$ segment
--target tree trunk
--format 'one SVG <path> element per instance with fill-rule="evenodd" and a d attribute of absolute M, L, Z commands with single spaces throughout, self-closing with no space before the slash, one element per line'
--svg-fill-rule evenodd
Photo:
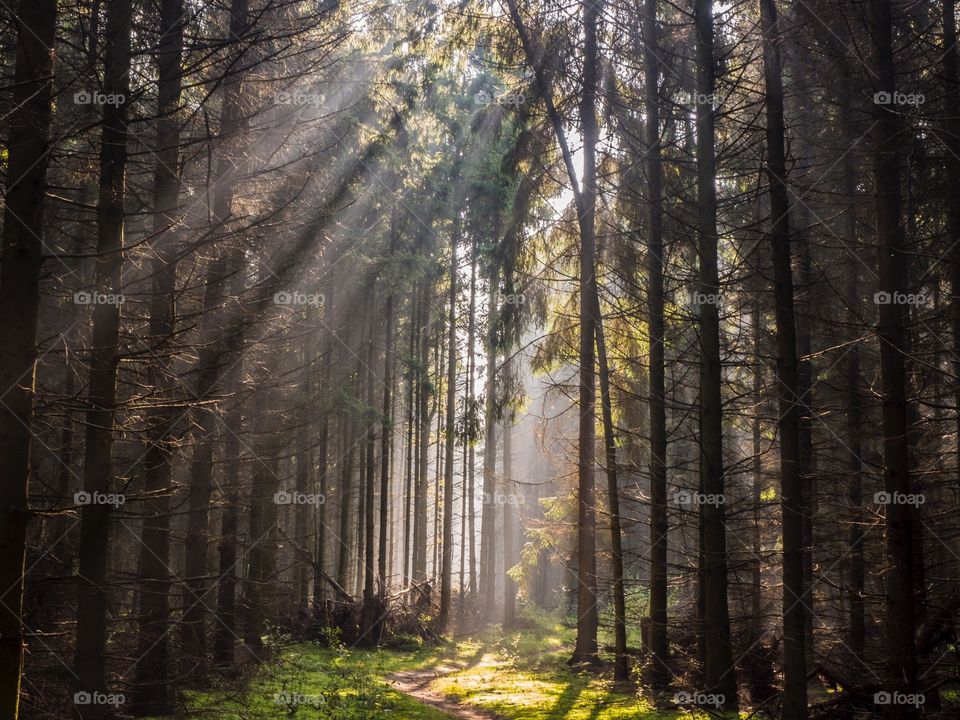
<path fill-rule="evenodd" d="M 847 498 L 851 514 L 847 537 L 849 556 L 848 586 L 849 612 L 848 643 L 853 662 L 852 669 L 858 672 L 865 670 L 865 641 L 866 637 L 864 544 L 869 526 L 865 521 L 862 505 L 862 402 L 860 384 L 860 346 L 859 333 L 854 331 L 851 340 L 853 344 L 846 358 L 847 410 L 846 444 L 849 457 L 848 465 L 850 476 L 847 488 Z M 857 247 L 856 209 L 853 200 L 856 196 L 856 168 L 853 153 L 846 153 L 843 164 L 842 195 L 850 205 L 844 211 L 845 240 L 849 247 Z M 860 295 L 858 275 L 862 260 L 852 253 L 849 259 L 846 288 L 846 301 L 851 327 L 856 328 L 860 317 Z M 845 95 L 838 98 L 840 109 L 840 123 L 844 147 L 852 147 L 854 139 L 852 100 Z M 852 85 L 849 71 L 844 64 L 841 70 L 839 89 L 843 92 Z"/>
<path fill-rule="evenodd" d="M 615 656 L 614 679 L 618 682 L 628 682 L 630 675 L 629 659 L 627 655 L 626 606 L 625 599 L 621 522 L 615 436 L 612 415 L 612 404 L 607 354 L 602 320 L 599 308 L 599 298 L 596 299 L 594 309 L 596 320 L 597 345 L 605 451 L 606 471 L 608 482 L 608 498 L 610 517 L 613 591 L 615 611 Z"/>
<path fill-rule="evenodd" d="M 597 649 L 598 612 L 597 605 L 595 488 L 595 406 L 596 402 L 594 345 L 597 319 L 595 315 L 594 298 L 597 294 L 595 260 L 596 162 L 595 156 L 598 134 L 596 111 L 599 71 L 597 40 L 600 4 L 591 0 L 585 0 L 582 5 L 584 36 L 583 96 L 581 107 L 584 140 L 583 187 L 579 216 L 580 242 L 580 269 L 579 388 L 577 570 L 577 639 L 571 662 L 595 664 L 599 661 Z"/>
<path fill-rule="evenodd" d="M 899 145 L 901 141 L 897 114 L 877 103 L 874 118 L 874 164 L 879 287 L 879 325 L 884 475 L 885 492 L 890 501 L 886 506 L 886 576 L 887 692 L 916 693 L 915 627 L 913 549 L 913 506 L 897 499 L 907 499 L 911 491 L 908 438 L 905 356 L 905 307 L 897 301 L 906 293 L 910 254 L 905 251 L 901 222 Z M 887 0 L 872 0 L 870 6 L 875 51 L 874 66 L 880 92 L 895 93 L 896 87 L 892 32 L 891 3 Z M 916 716 L 916 707 L 904 704 L 891 704 L 886 714 L 891 718 L 911 718 Z"/>
<path fill-rule="evenodd" d="M 701 451 L 701 493 L 721 499 L 724 495 L 722 404 L 722 372 L 720 359 L 719 293 L 715 137 L 715 111 L 710 101 L 696 103 L 697 132 L 696 142 L 699 216 L 698 229 L 699 251 L 699 296 L 715 302 L 699 302 L 701 367 L 700 378 Z M 725 701 L 724 710 L 733 711 L 737 706 L 737 685 L 730 641 L 730 627 L 727 594 L 726 520 L 723 502 L 700 503 L 700 518 L 703 548 L 703 633 L 705 657 L 705 692 L 723 694 Z M 712 0 L 696 0 L 695 13 L 697 40 L 697 97 L 712 99 L 715 90 L 714 25 Z"/>
<path fill-rule="evenodd" d="M 183 651 L 191 667 L 188 674 L 194 683 L 202 685 L 206 677 L 207 665 L 206 621 L 207 594 L 209 590 L 207 561 L 209 541 L 209 514 L 212 489 L 214 443 L 219 435 L 217 410 L 209 407 L 199 410 L 194 452 L 190 468 L 185 556 L 185 608 L 181 622 Z M 197 398 L 204 399 L 215 390 L 222 370 L 228 363 L 230 346 L 237 341 L 236 330 L 232 337 L 223 335 L 222 307 L 228 277 L 240 268 L 230 268 L 230 259 L 243 256 L 222 250 L 210 266 L 203 302 L 204 311 L 201 323 L 201 349 L 198 361 Z M 224 80 L 224 93 L 220 137 L 227 143 L 217 158 L 211 203 L 212 222 L 215 228 L 223 228 L 231 215 L 236 172 L 241 154 L 237 136 L 244 126 L 241 107 L 242 73 L 230 72 Z M 229 42 L 239 43 L 247 28 L 248 0 L 231 0 Z"/>
<path fill-rule="evenodd" d="M 217 620 L 214 639 L 214 663 L 219 668 L 231 668 L 234 662 L 235 641 L 238 637 L 236 604 L 238 523 L 240 500 L 240 436 L 242 420 L 242 410 L 238 407 L 232 410 L 225 420 L 227 430 L 224 448 L 224 461 L 225 465 L 222 487 L 225 494 L 218 547 L 218 567 Z M 230 372 L 238 381 L 242 374 L 241 367 L 236 367 Z"/>
<path fill-rule="evenodd" d="M 148 370 L 149 383 L 159 395 L 159 407 L 150 409 L 147 424 L 150 434 L 144 460 L 144 493 L 146 497 L 139 563 L 140 580 L 138 657 L 133 705 L 138 713 L 146 715 L 171 713 L 172 707 L 168 697 L 169 655 L 168 651 L 170 570 L 169 501 L 171 490 L 171 438 L 176 418 L 175 410 L 164 402 L 171 392 L 172 358 L 162 350 L 174 334 L 178 241 L 177 205 L 180 183 L 177 172 L 180 140 L 180 100 L 182 79 L 183 9 L 181 0 L 164 0 L 161 6 L 160 41 L 157 50 L 158 80 L 157 146 L 154 176 L 154 223 L 153 297 L 151 303 L 150 334 L 153 346 L 161 348 Z"/>
<path fill-rule="evenodd" d="M 960 237 L 960 70 L 958 58 L 955 0 L 944 0 L 943 7 L 943 62 L 945 86 L 945 100 L 947 120 L 943 139 L 950 151 L 946 156 L 947 168 L 948 205 L 947 234 L 948 242 L 952 243 L 949 255 L 950 267 L 949 274 L 951 302 L 950 318 L 953 353 L 952 371 L 955 377 L 960 377 L 960 245 L 957 241 Z M 960 476 L 960 381 L 954 379 L 955 433 L 955 450 Z"/>
<path fill-rule="evenodd" d="M 22 620 L 28 513 L 27 503 L 30 463 L 40 275 L 43 259 L 44 203 L 46 193 L 54 61 L 54 46 L 57 3 L 53 0 L 21 0 L 16 16 L 17 40 L 13 109 L 8 116 L 10 132 L 7 144 L 7 188 L 5 198 L 2 261 L 0 265 L 0 322 L 5 340 L 0 345 L 0 385 L 3 401 L 0 405 L 0 452 L 4 465 L 4 476 L 0 486 L 0 558 L 0 646 L 0 716 L 17 720 L 23 653 Z"/>
<path fill-rule="evenodd" d="M 387 596 L 387 560 L 388 552 L 392 551 L 392 545 L 388 547 L 388 515 L 390 492 L 390 473 L 393 444 L 392 404 L 394 321 L 394 293 L 390 291 L 387 298 L 384 337 L 384 373 L 383 384 L 381 452 L 379 526 L 378 567 L 378 591 L 381 598 Z"/>
<path fill-rule="evenodd" d="M 460 227 L 454 227 L 451 236 L 451 246 L 448 331 L 447 346 L 445 454 L 444 466 L 441 586 L 439 616 L 440 633 L 447 632 L 450 609 L 452 574 L 453 531 L 453 489 L 454 467 L 455 426 L 456 368 L 456 311 L 457 289 L 457 236 Z"/>
<path fill-rule="evenodd" d="M 468 366 L 467 396 L 469 425 L 471 434 L 476 427 L 475 384 L 476 356 L 475 343 L 476 339 L 477 255 L 476 244 L 473 245 L 471 257 L 470 299 L 468 325 Z M 476 463 L 474 437 L 468 438 L 468 455 L 467 466 L 469 475 L 466 481 L 469 554 L 469 593 L 471 598 L 475 598 L 477 593 L 477 569 L 475 523 L 475 477 Z"/>
<path fill-rule="evenodd" d="M 482 598 L 482 616 L 487 622 L 493 619 L 495 610 L 496 566 L 496 541 L 495 537 L 496 509 L 494 502 L 497 487 L 496 478 L 496 348 L 494 344 L 493 324 L 497 310 L 495 293 L 496 281 L 496 273 L 492 273 L 488 295 L 488 339 L 486 345 L 487 356 L 485 390 L 484 464 L 483 475 L 483 498 L 481 516 L 480 591 Z"/>
<path fill-rule="evenodd" d="M 113 449 L 117 375 L 119 359 L 120 302 L 98 304 L 94 310 L 83 481 L 87 502 L 83 505 L 79 557 L 78 603 L 75 672 L 78 691 L 106 692 L 107 570 L 111 505 L 106 501 L 113 489 Z M 108 4 L 104 64 L 104 94 L 122 97 L 121 103 L 104 105 L 100 160 L 99 199 L 97 210 L 97 252 L 95 276 L 95 291 L 120 298 L 124 240 L 127 146 L 127 100 L 130 92 L 129 86 L 132 6 L 129 0 L 116 0 Z M 84 719 L 110 717 L 113 709 L 101 703 L 84 706 Z"/>
<path fill-rule="evenodd" d="M 430 359 L 429 346 L 431 323 L 432 278 L 425 278 L 421 301 L 422 312 L 420 321 L 419 389 L 419 412 L 418 465 L 414 500 L 413 581 L 418 582 L 426 581 L 427 533 L 427 486 L 430 428 L 429 397 L 429 365 Z"/>
<path fill-rule="evenodd" d="M 660 66 L 657 27 L 657 0 L 645 0 L 645 12 L 642 20 L 645 78 L 644 95 L 646 118 L 647 191 L 649 207 L 647 264 L 650 385 L 649 402 L 650 424 L 650 648 L 652 655 L 651 682 L 656 691 L 665 688 L 670 678 L 667 626 L 667 552 L 668 536 L 666 460 L 667 456 L 665 370 L 664 352 L 665 348 L 663 258 L 662 175 L 658 78 Z"/>
<path fill-rule="evenodd" d="M 783 568 L 784 693 L 782 711 L 784 720 L 801 720 L 807 716 L 806 639 L 806 595 L 804 591 L 804 515 L 803 480 L 806 468 L 801 466 L 800 429 L 801 400 L 798 391 L 798 358 L 790 243 L 789 207 L 786 182 L 781 47 L 781 34 L 774 0 L 760 0 L 763 32 L 763 57 L 765 85 L 767 173 L 770 202 L 770 239 L 772 250 L 776 327 L 781 487 Z"/>
<path fill-rule="evenodd" d="M 517 564 L 515 541 L 516 537 L 516 526 L 514 516 L 514 509 L 518 504 L 517 488 L 513 475 L 513 429 L 514 419 L 511 414 L 504 417 L 503 430 L 503 537 L 504 585 L 503 629 L 513 629 L 516 625 L 516 609 L 517 585 L 508 572 Z"/>

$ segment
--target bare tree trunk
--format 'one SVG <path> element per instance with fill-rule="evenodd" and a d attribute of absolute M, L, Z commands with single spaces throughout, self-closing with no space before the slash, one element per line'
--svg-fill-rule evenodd
<path fill-rule="evenodd" d="M 325 588 L 324 576 L 327 571 L 326 554 L 327 515 L 326 510 L 329 496 L 328 479 L 328 452 L 331 418 L 330 406 L 324 406 L 319 436 L 317 456 L 318 455 L 319 492 L 324 501 L 318 504 L 316 522 L 316 548 L 313 593 L 313 607 L 315 612 L 324 606 Z M 329 330 L 325 330 L 323 360 L 321 375 L 321 396 L 327 399 L 330 386 L 330 372 L 331 354 L 329 342 Z"/>
<path fill-rule="evenodd" d="M 390 291 L 387 298 L 384 337 L 384 368 L 382 413 L 383 411 L 381 446 L 379 529 L 378 566 L 378 591 L 382 599 L 387 593 L 387 557 L 393 546 L 388 546 L 388 505 L 390 497 L 390 472 L 393 447 L 392 399 L 394 340 L 394 293 Z"/>
<path fill-rule="evenodd" d="M 420 318 L 419 391 L 419 412 L 418 465 L 414 502 L 413 581 L 418 582 L 426 581 L 427 532 L 427 486 L 430 428 L 429 397 L 429 367 L 430 359 L 429 346 L 431 323 L 432 278 L 424 279 L 424 284 L 421 300 L 422 313 Z"/>
<path fill-rule="evenodd" d="M 378 514 L 375 510 L 376 469 L 375 464 L 376 424 L 372 417 L 367 426 L 366 439 L 366 465 L 364 486 L 365 508 L 363 531 L 364 536 L 363 591 L 363 615 L 361 625 L 362 644 L 369 647 L 375 646 L 379 641 L 378 633 L 374 632 L 377 621 L 376 599 L 375 528 Z M 376 379 L 372 370 L 374 359 L 373 341 L 375 330 L 374 314 L 371 310 L 368 321 L 368 341 L 366 357 L 366 404 L 369 412 L 374 407 Z"/>
<path fill-rule="evenodd" d="M 943 140 L 950 150 L 946 157 L 949 194 L 947 201 L 948 208 L 947 231 L 948 242 L 953 243 L 949 254 L 950 266 L 949 274 L 951 302 L 950 321 L 953 350 L 952 369 L 955 377 L 960 377 L 960 245 L 957 241 L 960 236 L 960 69 L 958 61 L 956 4 L 955 0 L 943 0 L 943 68 L 945 84 L 945 98 L 947 121 Z M 960 476 L 960 381 L 954 380 L 955 431 L 955 449 Z"/>
<path fill-rule="evenodd" d="M 468 413 L 471 431 L 476 427 L 475 386 L 476 355 L 475 340 L 476 342 L 477 253 L 475 243 L 471 255 L 470 300 L 468 326 L 468 370 L 467 391 Z M 465 478 L 467 498 L 469 557 L 469 579 L 470 597 L 475 599 L 477 592 L 477 579 L 476 572 L 477 566 L 475 524 L 475 473 L 476 467 L 475 444 L 471 438 L 466 451 L 468 455 L 467 465 L 469 477 Z"/>
<path fill-rule="evenodd" d="M 908 435 L 905 357 L 907 352 L 905 333 L 905 307 L 896 300 L 906 293 L 910 254 L 905 251 L 901 221 L 899 144 L 901 140 L 897 114 L 877 103 L 875 112 L 874 153 L 879 289 L 879 324 L 884 474 L 885 491 L 892 502 L 886 505 L 886 534 L 887 692 L 916 693 L 915 623 L 913 549 L 913 505 L 896 501 L 909 496 L 911 489 Z M 871 0 L 872 33 L 875 45 L 874 67 L 880 92 L 895 93 L 896 87 L 890 0 Z M 904 704 L 891 704 L 886 715 L 890 718 L 911 718 L 916 716 L 916 707 Z"/>
<path fill-rule="evenodd" d="M 172 389 L 172 358 L 163 351 L 157 353 L 148 370 L 149 382 L 161 396 L 159 406 L 148 411 L 149 444 L 144 457 L 144 492 L 146 497 L 139 563 L 140 585 L 139 607 L 140 611 L 134 706 L 143 715 L 171 713 L 172 708 L 168 695 L 169 655 L 168 651 L 170 570 L 169 505 L 171 482 L 172 435 L 176 411 L 164 402 Z M 154 173 L 154 233 L 153 294 L 151 305 L 150 334 L 154 347 L 163 347 L 174 334 L 178 241 L 177 226 L 177 204 L 180 186 L 178 167 L 180 136 L 180 99 L 182 79 L 183 9 L 181 0 L 164 0 L 161 6 L 160 39 L 157 51 L 158 78 L 157 161 Z"/>
<path fill-rule="evenodd" d="M 481 515 L 480 590 L 482 601 L 482 612 L 484 620 L 492 621 L 495 609 L 496 567 L 496 541 L 495 537 L 496 515 L 496 507 L 494 501 L 497 486 L 496 479 L 496 349 L 494 342 L 492 325 L 497 311 L 495 290 L 496 284 L 496 275 L 492 273 L 488 295 L 488 331 L 485 394 L 484 464 L 483 475 L 483 498 Z"/>
<path fill-rule="evenodd" d="M 344 426 L 341 455 L 346 455 L 340 478 L 338 493 L 340 515 L 338 532 L 339 540 L 339 548 L 337 576 L 337 583 L 342 588 L 347 589 L 350 571 L 351 552 L 354 540 L 354 534 L 351 521 L 353 515 L 351 511 L 353 488 L 353 477 L 354 459 L 356 455 L 355 426 L 353 422 L 347 421 Z"/>
<path fill-rule="evenodd" d="M 220 536 L 218 546 L 218 568 L 217 619 L 214 638 L 214 663 L 219 668 L 229 668 L 233 665 L 235 656 L 235 641 L 237 637 L 237 614 L 236 607 L 238 522 L 240 501 L 240 436 L 242 420 L 241 407 L 235 407 L 228 415 L 225 421 L 227 430 L 224 448 L 224 474 L 221 485 L 226 494 L 221 519 Z M 242 371 L 241 367 L 234 367 L 230 373 L 236 380 L 234 387 L 237 391 Z"/>
<path fill-rule="evenodd" d="M 597 345 L 605 451 L 606 471 L 608 482 L 608 498 L 610 517 L 613 590 L 615 613 L 615 658 L 614 677 L 616 682 L 628 682 L 630 675 L 630 667 L 627 653 L 626 608 L 625 598 L 621 522 L 615 436 L 612 415 L 612 404 L 607 354 L 602 319 L 597 298 L 594 310 L 596 318 Z"/>
<path fill-rule="evenodd" d="M 806 637 L 806 596 L 804 590 L 804 528 L 805 506 L 803 494 L 803 480 L 806 468 L 801 465 L 797 342 L 790 244 L 789 206 L 786 183 L 781 46 L 782 38 L 774 0 L 760 0 L 764 40 L 763 47 L 765 86 L 767 174 L 770 200 L 770 237 L 773 261 L 777 351 L 777 369 L 779 417 L 783 566 L 784 693 L 782 711 L 784 720 L 801 720 L 807 716 Z"/>
<path fill-rule="evenodd" d="M 862 411 L 859 332 L 853 331 L 852 344 L 846 359 L 847 411 L 846 444 L 849 457 L 848 465 L 850 474 L 847 490 L 847 498 L 851 514 L 847 538 L 849 557 L 848 579 L 849 611 L 848 643 L 853 662 L 852 669 L 858 672 L 864 670 L 866 629 L 864 592 L 865 586 L 864 545 L 868 526 L 863 513 L 862 478 L 863 469 L 861 433 Z M 856 193 L 856 167 L 852 152 L 844 155 L 842 183 L 843 198 L 849 205 L 844 211 L 845 241 L 852 247 L 858 247 L 855 201 Z M 861 259 L 853 254 L 849 258 L 846 288 L 846 301 L 851 327 L 856 327 L 860 316 L 860 294 L 858 276 Z M 850 97 L 839 97 L 841 130 L 843 147 L 851 147 L 854 141 L 853 110 Z M 842 92 L 851 86 L 851 75 L 844 63 L 840 69 L 840 82 L 838 87 Z"/>
<path fill-rule="evenodd" d="M 667 626 L 667 548 L 668 538 L 666 457 L 667 453 L 666 419 L 663 259 L 662 175 L 658 75 L 660 70 L 657 28 L 657 0 L 645 0 L 645 10 L 642 21 L 645 77 L 644 95 L 646 118 L 647 191 L 649 207 L 647 260 L 650 385 L 649 401 L 650 423 L 650 620 L 651 624 L 650 647 L 653 656 L 651 681 L 655 689 L 662 690 L 670 680 Z"/>
<path fill-rule="evenodd" d="M 758 281 L 751 321 L 752 328 L 754 372 L 752 394 L 755 408 L 751 422 L 752 440 L 753 540 L 752 546 L 753 556 L 751 560 L 751 617 L 755 623 L 761 617 L 763 596 L 762 585 L 762 572 L 763 568 L 760 507 L 763 489 L 761 412 L 764 400 L 763 387 L 763 370 L 765 362 L 762 352 L 762 334 L 763 330 L 762 311 L 762 300 Z M 754 627 L 749 638 L 751 642 L 756 642 L 762 635 L 764 628 Z"/>
<path fill-rule="evenodd" d="M 13 107 L 7 119 L 11 128 L 7 145 L 7 171 L 3 231 L 3 250 L 0 272 L 0 324 L 5 338 L 0 345 L 0 452 L 4 465 L 4 476 L 0 486 L 0 558 L 0 658 L 0 716 L 17 720 L 23 655 L 22 619 L 28 514 L 27 502 L 31 447 L 40 275 L 43 259 L 44 200 L 46 192 L 54 64 L 54 47 L 57 5 L 56 0 L 21 0 L 16 16 L 17 41 Z"/>
<path fill-rule="evenodd" d="M 440 632 L 447 632 L 451 598 L 453 539 L 453 490 L 454 468 L 455 426 L 456 369 L 456 338 L 457 262 L 457 236 L 460 227 L 454 227 L 451 236 L 451 246 L 448 331 L 447 346 L 447 368 L 444 478 L 443 495 L 443 512 L 441 586 L 439 616 Z"/>
<path fill-rule="evenodd" d="M 208 590 L 207 567 L 214 442 L 219 435 L 217 414 L 215 408 L 202 408 L 197 419 L 196 443 L 190 469 L 188 495 L 187 538 L 185 544 L 185 608 L 181 621 L 184 654 L 192 665 L 189 674 L 193 682 L 203 684 L 207 672 L 206 611 Z M 201 349 L 198 361 L 197 398 L 206 398 L 216 387 L 235 337 L 223 336 L 221 311 L 226 283 L 231 274 L 230 260 L 242 256 L 222 250 L 210 266 L 204 298 L 204 311 L 201 323 L 201 341 L 206 345 Z M 224 80 L 224 94 L 220 134 L 227 144 L 217 158 L 211 209 L 213 225 L 222 229 L 230 218 L 239 153 L 237 136 L 244 126 L 241 108 L 241 72 L 230 72 Z M 246 31 L 248 0 L 231 0 L 229 42 L 238 42 Z"/>
<path fill-rule="evenodd" d="M 411 542 L 413 523 L 412 512 L 412 501 L 414 486 L 414 462 L 415 430 L 417 426 L 416 409 L 419 405 L 418 396 L 415 391 L 419 386 L 418 376 L 412 368 L 408 373 L 407 383 L 406 418 L 407 431 L 404 488 L 404 537 L 403 560 L 403 586 L 409 587 L 411 579 Z M 419 325 L 419 303 L 412 298 L 409 317 L 410 331 L 408 353 L 410 364 L 414 363 L 416 348 L 417 329 Z M 415 287 L 413 298 L 419 298 L 420 294 Z"/>
<path fill-rule="evenodd" d="M 83 482 L 88 503 L 83 505 L 79 561 L 78 604 L 75 672 L 78 691 L 106 692 L 107 572 L 111 504 L 107 501 L 113 488 L 113 449 L 117 374 L 119 363 L 120 302 L 98 304 L 94 311 Z M 124 238 L 127 149 L 127 104 L 131 55 L 131 2 L 120 0 L 108 4 L 104 64 L 104 92 L 124 99 L 118 104 L 104 105 L 100 160 L 99 200 L 97 211 L 97 256 L 95 276 L 95 291 L 117 297 L 121 296 Z M 112 715 L 112 709 L 100 703 L 84 708 L 84 717 L 95 720 Z"/>
<path fill-rule="evenodd" d="M 582 5 L 584 36 L 583 94 L 581 108 L 584 140 L 583 187 L 579 217 L 580 239 L 580 262 L 579 395 L 577 567 L 577 637 L 571 663 L 598 664 L 597 632 L 599 622 L 597 604 L 595 478 L 595 409 L 596 404 L 595 371 L 596 310 L 594 300 L 597 295 L 595 249 L 596 179 L 596 147 L 599 134 L 596 115 L 596 97 L 598 89 L 599 69 L 597 38 L 600 13 L 599 2 L 584 0 Z"/>
<path fill-rule="evenodd" d="M 516 626 L 516 607 L 517 587 L 516 583 L 509 574 L 510 569 L 517 563 L 515 544 L 516 532 L 514 509 L 517 504 L 517 488 L 513 475 L 513 430 L 514 418 L 509 413 L 504 419 L 502 428 L 503 436 L 502 444 L 503 460 L 503 539 L 504 587 L 503 629 L 510 629 Z"/>
<path fill-rule="evenodd" d="M 699 303 L 701 364 L 700 383 L 702 491 L 707 497 L 720 498 L 724 496 L 723 440 L 720 347 L 718 252 L 715 139 L 715 112 L 712 102 L 697 102 L 696 111 L 697 128 L 696 141 L 699 217 L 698 230 L 700 271 L 699 284 L 700 298 L 715 300 Z M 731 711 L 737 708 L 737 686 L 730 639 L 730 627 L 727 594 L 727 561 L 725 512 L 723 503 L 707 502 L 700 504 L 703 552 L 703 628 L 706 692 L 724 695 L 726 710 Z M 695 17 L 697 40 L 697 97 L 712 99 L 715 90 L 714 25 L 712 0 L 695 0 Z"/>

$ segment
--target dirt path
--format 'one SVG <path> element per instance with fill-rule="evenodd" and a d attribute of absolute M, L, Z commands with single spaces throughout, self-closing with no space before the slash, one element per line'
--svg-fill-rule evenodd
<path fill-rule="evenodd" d="M 465 668 L 455 665 L 446 664 L 420 670 L 395 672 L 386 678 L 393 688 L 423 703 L 431 706 L 458 720 L 502 720 L 500 715 L 460 703 L 456 699 L 444 696 L 429 689 L 430 683 L 437 678 L 457 672 Z"/>

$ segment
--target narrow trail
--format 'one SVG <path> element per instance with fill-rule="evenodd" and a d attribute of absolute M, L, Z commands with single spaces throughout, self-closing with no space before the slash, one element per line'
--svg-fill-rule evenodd
<path fill-rule="evenodd" d="M 464 670 L 465 666 L 457 664 L 441 664 L 433 667 L 410 671 L 399 671 L 388 676 L 387 680 L 393 688 L 423 703 L 439 710 L 458 720 L 503 720 L 500 715 L 461 703 L 454 698 L 442 695 L 429 689 L 430 682 L 438 678 Z"/>

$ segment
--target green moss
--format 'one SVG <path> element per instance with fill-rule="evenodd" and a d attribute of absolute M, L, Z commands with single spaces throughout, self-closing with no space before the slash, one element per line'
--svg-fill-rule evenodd
<path fill-rule="evenodd" d="M 277 720 L 284 718 L 311 720 L 442 720 L 448 716 L 392 689 L 387 679 L 392 673 L 442 666 L 463 668 L 431 682 L 431 691 L 498 714 L 507 720 L 674 720 L 708 716 L 690 712 L 656 710 L 651 700 L 640 693 L 616 692 L 608 674 L 579 673 L 568 667 L 575 632 L 559 614 L 528 610 L 522 614 L 518 629 L 507 632 L 493 625 L 475 636 L 436 645 L 417 646 L 416 642 L 403 642 L 397 647 L 368 650 L 322 647 L 312 644 L 293 645 L 280 652 L 278 661 L 262 667 L 243 693 L 226 686 L 186 695 L 187 716 L 224 720 Z"/>

